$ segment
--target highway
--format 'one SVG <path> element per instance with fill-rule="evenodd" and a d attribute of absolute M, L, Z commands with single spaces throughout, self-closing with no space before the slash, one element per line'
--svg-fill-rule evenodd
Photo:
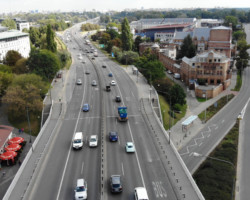
<path fill-rule="evenodd" d="M 249 80 L 250 73 L 250 69 L 246 68 L 243 73 L 243 80 L 242 87 L 240 91 L 229 103 L 211 119 L 207 123 L 206 127 L 201 130 L 200 133 L 195 136 L 187 145 L 182 148 L 179 152 L 191 173 L 194 173 L 195 171 L 203 161 L 206 158 L 202 157 L 196 157 L 192 156 L 193 151 L 203 155 L 208 155 L 215 148 L 228 132 L 232 127 L 236 121 L 237 118 L 240 113 L 248 100 L 250 96 L 250 78 Z M 248 39 L 248 43 L 250 42 Z"/>
<path fill-rule="evenodd" d="M 98 51 L 99 56 L 94 60 L 88 59 L 86 55 L 83 55 L 83 59 L 79 60 L 77 56 L 81 49 L 89 48 L 82 42 L 84 41 L 77 28 L 72 28 L 69 34 L 71 35 L 71 42 L 68 43 L 68 47 L 71 52 L 74 61 L 71 70 L 74 74 L 69 74 L 70 79 L 68 84 L 64 78 L 67 105 L 67 109 L 65 115 L 61 116 L 62 123 L 52 137 L 50 144 L 43 158 L 38 171 L 25 195 L 26 199 L 69 199 L 73 198 L 77 179 L 82 178 L 86 179 L 88 186 L 88 199 L 92 200 L 100 199 L 100 170 L 101 161 L 100 156 L 100 147 L 94 148 L 88 148 L 88 139 L 90 135 L 95 134 L 101 139 L 101 101 L 105 101 L 106 117 L 106 124 L 105 137 L 107 157 L 106 165 L 105 190 L 109 199 L 134 199 L 133 192 L 134 188 L 140 186 L 146 186 L 150 199 L 167 199 L 171 200 L 178 199 L 180 194 L 176 193 L 176 189 L 168 178 L 168 173 L 164 167 L 158 154 L 158 150 L 151 138 L 151 134 L 141 115 L 137 89 L 134 83 L 123 69 L 115 63 L 111 61 Z M 109 177 L 115 174 L 122 175 L 123 187 L 123 192 L 117 195 L 111 194 L 109 184 Z M 74 133 L 80 131 L 84 133 L 84 146 L 82 150 L 76 151 L 72 150 L 71 142 Z M 118 105 L 124 105 L 128 106 L 128 122 L 122 123 L 117 121 L 117 109 Z M 135 154 L 127 154 L 125 151 L 125 143 L 129 141 L 134 142 L 136 150 Z M 108 134 L 111 131 L 117 131 L 119 135 L 119 140 L 115 143 L 108 142 Z M 111 86 L 111 92 L 106 92 L 105 87 L 112 80 L 116 80 L 117 86 Z M 81 106 L 85 103 L 90 103 L 90 112 L 81 112 Z M 114 101 L 116 95 L 120 95 L 122 99 L 121 104 Z M 75 85 L 77 78 L 82 78 L 83 85 Z M 91 86 L 92 80 L 97 80 L 97 86 Z M 109 72 L 113 72 L 113 77 L 108 77 Z M 107 68 L 102 68 L 103 63 L 107 64 Z M 90 71 L 89 75 L 84 74 L 86 70 Z M 86 60 L 85 64 L 81 63 L 82 60 Z M 97 74 L 101 76 L 99 81 Z M 103 99 L 101 99 L 101 93 L 103 93 Z"/>

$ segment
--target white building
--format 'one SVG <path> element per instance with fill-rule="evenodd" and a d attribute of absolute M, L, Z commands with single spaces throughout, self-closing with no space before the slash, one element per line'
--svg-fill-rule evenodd
<path fill-rule="evenodd" d="M 2 61 L 6 55 L 9 50 L 14 50 L 20 53 L 23 57 L 27 58 L 29 55 L 31 49 L 30 46 L 30 42 L 29 35 L 28 33 L 24 33 L 16 30 L 11 30 L 9 31 L 1 32 L 0 35 L 0 61 Z"/>
<path fill-rule="evenodd" d="M 17 29 L 21 31 L 24 29 L 30 30 L 29 29 L 30 27 L 29 22 L 28 22 L 25 20 L 18 19 L 14 19 L 16 23 Z"/>

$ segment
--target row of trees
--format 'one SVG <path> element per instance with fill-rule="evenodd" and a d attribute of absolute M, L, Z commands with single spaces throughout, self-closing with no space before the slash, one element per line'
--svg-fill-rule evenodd
<path fill-rule="evenodd" d="M 100 29 L 100 26 L 98 24 L 94 24 L 86 23 L 87 24 L 82 24 L 81 29 L 81 31 L 85 31 L 98 30 Z"/>

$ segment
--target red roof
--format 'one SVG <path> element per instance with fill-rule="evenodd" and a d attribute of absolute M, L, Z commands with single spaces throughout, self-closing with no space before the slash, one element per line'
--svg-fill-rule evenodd
<path fill-rule="evenodd" d="M 4 125 L 0 125 L 0 150 L 7 141 L 9 136 L 12 132 L 14 128 L 9 126 Z"/>
<path fill-rule="evenodd" d="M 190 23 L 186 23 L 188 24 L 169 24 L 156 26 L 148 28 L 145 28 L 145 30 L 156 29 L 164 29 L 179 28 L 184 28 L 190 25 Z"/>

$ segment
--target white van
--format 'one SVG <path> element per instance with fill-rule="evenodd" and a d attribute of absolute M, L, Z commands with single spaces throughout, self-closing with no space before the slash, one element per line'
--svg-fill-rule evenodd
<path fill-rule="evenodd" d="M 135 200 L 149 200 L 146 189 L 143 187 L 139 187 L 135 188 Z"/>
<path fill-rule="evenodd" d="M 81 149 L 83 145 L 83 136 L 82 132 L 76 132 L 73 138 L 72 145 L 74 150 L 75 149 Z"/>
<path fill-rule="evenodd" d="M 176 79 L 180 79 L 180 74 L 178 73 L 174 73 L 174 78 Z"/>

